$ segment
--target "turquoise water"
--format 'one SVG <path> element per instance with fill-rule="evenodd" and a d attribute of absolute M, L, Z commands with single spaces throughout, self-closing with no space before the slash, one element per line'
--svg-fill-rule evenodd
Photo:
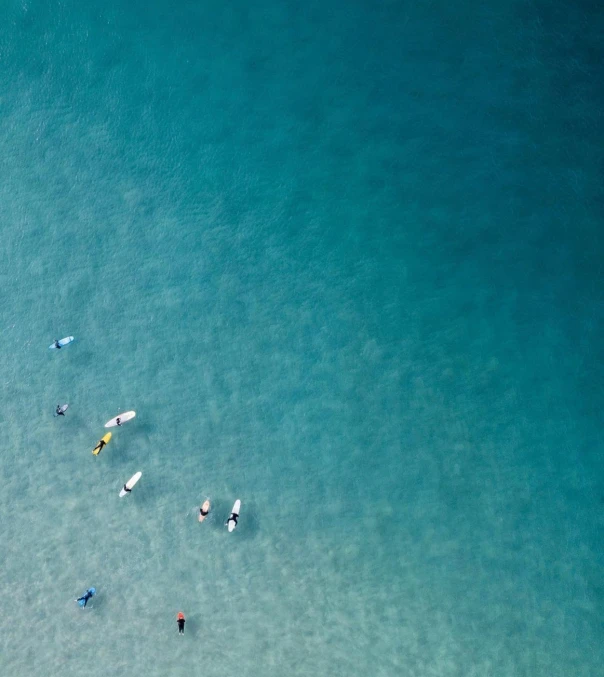
<path fill-rule="evenodd" d="M 2 315 L 0 673 L 23 675 L 223 675 L 524 676 L 596 676 L 604 660 L 602 564 L 603 463 L 601 429 L 603 358 L 601 108 L 602 11 L 586 2 L 478 3 L 242 2 L 23 2 L 4 2 L 0 27 L 0 192 Z M 129 408 L 138 412 L 96 459 L 90 454 L 108 419 Z M 239 527 L 229 535 L 223 524 L 236 497 L 243 501 Z M 130 496 L 118 499 L 119 488 L 138 469 L 144 475 Z M 84 612 L 72 601 L 92 584 L 99 592 Z M 73 333 L 77 342 L 60 352 L 46 350 L 53 339 Z M 208 496 L 213 510 L 203 526 L 196 519 L 198 506 Z M 187 615 L 186 636 L 177 637 L 175 613 Z M 55 405 L 70 402 L 65 419 L 52 418 Z"/>

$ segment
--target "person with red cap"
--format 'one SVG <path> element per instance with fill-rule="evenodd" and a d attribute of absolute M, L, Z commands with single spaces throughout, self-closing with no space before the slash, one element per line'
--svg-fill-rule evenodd
<path fill-rule="evenodd" d="M 180 611 L 177 615 L 177 620 L 178 630 L 179 634 L 184 634 L 185 618 L 184 614 Z"/>

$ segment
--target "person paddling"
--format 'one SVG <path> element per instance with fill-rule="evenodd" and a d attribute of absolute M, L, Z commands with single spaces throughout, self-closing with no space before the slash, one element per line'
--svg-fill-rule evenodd
<path fill-rule="evenodd" d="M 92 587 L 87 590 L 85 594 L 76 600 L 81 607 L 86 607 L 88 600 L 92 598 L 96 592 L 96 588 Z"/>
<path fill-rule="evenodd" d="M 95 448 L 94 448 L 92 453 L 97 456 L 103 448 L 108 443 L 104 440 L 106 439 L 101 438 Z"/>
<path fill-rule="evenodd" d="M 203 522 L 208 514 L 209 514 L 210 508 L 210 502 L 209 500 L 205 500 L 202 506 L 200 507 L 199 512 L 199 516 L 198 518 L 199 522 Z"/>
<path fill-rule="evenodd" d="M 228 519 L 225 523 L 228 528 L 229 532 L 233 531 L 236 527 L 238 522 L 239 512 L 238 513 L 239 507 L 238 505 L 239 501 L 237 501 L 233 508 L 233 510 L 230 515 Z"/>
<path fill-rule="evenodd" d="M 56 410 L 55 416 L 65 416 L 65 412 L 67 408 L 67 405 L 57 405 Z"/>
<path fill-rule="evenodd" d="M 177 615 L 177 620 L 178 630 L 179 634 L 184 634 L 185 621 L 185 617 L 183 613 L 180 611 Z"/>
<path fill-rule="evenodd" d="M 61 349 L 62 347 L 59 341 L 60 340 L 55 339 L 54 342 L 54 347 L 57 349 Z"/>

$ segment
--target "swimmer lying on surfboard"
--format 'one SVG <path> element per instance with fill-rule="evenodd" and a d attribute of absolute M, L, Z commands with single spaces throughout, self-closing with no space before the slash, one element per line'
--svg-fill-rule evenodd
<path fill-rule="evenodd" d="M 241 506 L 241 502 L 238 498 L 234 504 L 230 515 L 228 519 L 225 524 L 228 528 L 228 531 L 231 532 L 236 528 L 238 521 L 239 514 Z"/>
<path fill-rule="evenodd" d="M 96 588 L 92 587 L 87 590 L 85 594 L 76 600 L 78 603 L 82 608 L 86 607 L 88 600 L 93 597 L 96 592 Z"/>
<path fill-rule="evenodd" d="M 209 512 L 210 508 L 210 502 L 209 500 L 205 500 L 199 511 L 199 515 L 198 520 L 200 523 L 204 521 Z"/>

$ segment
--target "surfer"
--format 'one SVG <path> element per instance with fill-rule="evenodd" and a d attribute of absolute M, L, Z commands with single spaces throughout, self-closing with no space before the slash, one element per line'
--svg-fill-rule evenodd
<path fill-rule="evenodd" d="M 199 513 L 200 513 L 198 518 L 199 522 L 202 522 L 209 513 L 210 507 L 210 501 L 206 500 L 201 507 L 200 506 Z"/>
<path fill-rule="evenodd" d="M 54 347 L 57 349 L 61 349 L 62 347 L 59 342 L 59 340 L 55 339 L 54 342 Z"/>
<path fill-rule="evenodd" d="M 62 405 L 57 405 L 55 415 L 58 416 L 65 416 L 66 405 L 60 406 Z"/>
<path fill-rule="evenodd" d="M 122 418 L 118 417 L 116 419 L 116 424 L 117 426 L 121 426 L 121 419 Z"/>
<path fill-rule="evenodd" d="M 179 634 L 184 634 L 185 618 L 184 614 L 180 611 L 177 615 L 177 620 L 178 630 Z"/>
<path fill-rule="evenodd" d="M 119 497 L 123 497 L 129 494 L 140 479 L 143 473 L 139 471 L 132 476 L 123 486 L 124 487 L 120 490 Z"/>
<path fill-rule="evenodd" d="M 100 439 L 97 445 L 93 451 L 93 455 L 96 451 L 96 455 L 102 451 L 103 447 L 106 446 L 107 442 L 102 438 L 103 439 Z"/>
<path fill-rule="evenodd" d="M 86 606 L 89 599 L 93 597 L 96 591 L 95 588 L 91 588 L 86 591 L 85 595 L 82 596 L 76 600 L 79 604 L 80 606 L 84 607 Z"/>
<path fill-rule="evenodd" d="M 231 530 L 231 531 L 237 526 L 238 518 L 239 514 L 232 512 L 229 517 L 225 524 L 229 527 L 229 523 L 233 522 L 233 528 L 229 530 Z"/>

